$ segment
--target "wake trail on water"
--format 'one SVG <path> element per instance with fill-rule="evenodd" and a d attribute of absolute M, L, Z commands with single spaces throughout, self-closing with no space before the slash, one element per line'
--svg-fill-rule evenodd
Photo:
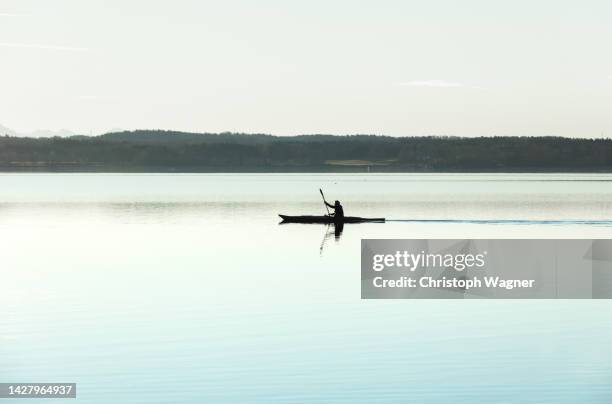
<path fill-rule="evenodd" d="M 459 224 L 483 224 L 516 225 L 589 225 L 612 226 L 612 220 L 537 220 L 515 219 L 387 219 L 386 222 L 422 223 L 436 223 Z"/>

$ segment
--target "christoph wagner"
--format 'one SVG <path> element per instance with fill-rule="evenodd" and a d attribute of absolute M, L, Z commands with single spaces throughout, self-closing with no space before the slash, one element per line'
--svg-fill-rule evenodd
<path fill-rule="evenodd" d="M 375 277 L 373 280 L 374 287 L 381 288 L 413 288 L 417 287 L 426 288 L 458 288 L 467 290 L 473 288 L 481 288 L 484 286 L 488 288 L 501 288 L 509 290 L 517 288 L 533 288 L 535 280 L 531 279 L 504 279 L 497 277 L 484 277 L 482 280 L 478 278 L 467 279 L 451 278 L 444 277 L 437 279 L 430 277 L 422 277 L 418 280 L 404 276 L 398 279 L 384 279 L 381 277 Z"/>
<path fill-rule="evenodd" d="M 396 254 L 377 254 L 373 256 L 373 262 L 372 269 L 377 272 L 381 271 L 386 268 L 390 268 L 394 267 L 401 268 L 405 268 L 414 271 L 420 267 L 426 268 L 429 267 L 439 268 L 441 267 L 452 268 L 458 271 L 462 271 L 467 268 L 483 268 L 485 264 L 486 251 L 482 254 L 442 254 L 426 253 L 422 251 L 419 253 L 410 253 L 407 251 L 396 251 Z"/>

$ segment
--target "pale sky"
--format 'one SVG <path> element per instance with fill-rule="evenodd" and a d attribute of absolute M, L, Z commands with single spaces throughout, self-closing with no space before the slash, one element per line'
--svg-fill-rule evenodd
<path fill-rule="evenodd" d="M 326 133 L 367 133 L 397 135 L 558 135 L 587 137 L 612 136 L 612 2 L 608 0 L 530 0 L 308 1 L 94 0 L 0 0 L 0 124 L 19 131 L 66 128 L 82 133 L 95 133 L 114 128 L 153 128 L 216 132 L 225 131 L 283 134 Z"/>

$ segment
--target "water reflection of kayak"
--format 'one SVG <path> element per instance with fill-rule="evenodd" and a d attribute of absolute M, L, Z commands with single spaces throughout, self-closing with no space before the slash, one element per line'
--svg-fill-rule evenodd
<path fill-rule="evenodd" d="M 323 216 L 314 216 L 310 215 L 292 216 L 279 214 L 284 223 L 335 223 L 339 222 L 344 223 L 354 223 L 377 222 L 385 222 L 385 218 L 367 218 L 346 216 L 341 219 L 343 220 L 337 220 L 332 216 L 325 215 Z"/>

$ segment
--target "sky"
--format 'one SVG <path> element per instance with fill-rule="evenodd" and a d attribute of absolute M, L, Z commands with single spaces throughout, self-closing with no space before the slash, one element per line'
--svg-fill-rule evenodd
<path fill-rule="evenodd" d="M 605 0 L 495 0 L 309 1 L 97 0 L 0 0 L 0 124 L 18 131 L 67 128 L 80 134 L 98 133 L 114 129 L 156 128 L 203 132 L 241 132 L 285 135 L 317 133 L 347 134 L 360 133 L 400 136 L 439 135 L 475 136 L 490 135 L 554 135 L 584 137 L 612 137 L 612 2 Z"/>

